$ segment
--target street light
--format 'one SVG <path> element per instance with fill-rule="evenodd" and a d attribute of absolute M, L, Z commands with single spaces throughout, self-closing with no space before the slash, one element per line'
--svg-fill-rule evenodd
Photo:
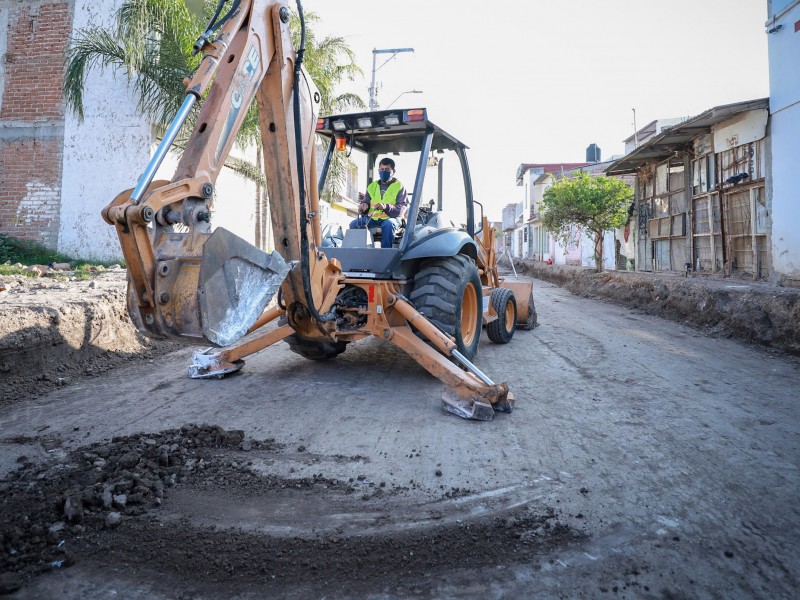
<path fill-rule="evenodd" d="M 373 61 L 371 86 L 369 89 L 370 98 L 369 103 L 369 107 L 371 111 L 375 110 L 378 108 L 375 77 L 376 71 L 383 67 L 400 53 L 409 52 L 414 52 L 414 48 L 397 48 L 393 49 L 373 49 Z M 376 62 L 377 54 L 392 54 L 381 65 L 376 68 Z"/>
<path fill-rule="evenodd" d="M 424 92 L 420 90 L 409 90 L 407 91 L 402 92 L 385 108 L 387 109 L 391 107 L 398 100 L 404 95 L 407 94 L 420 94 Z"/>

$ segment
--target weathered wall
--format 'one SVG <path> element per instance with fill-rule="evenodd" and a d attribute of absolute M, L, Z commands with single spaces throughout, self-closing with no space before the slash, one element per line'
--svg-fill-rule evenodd
<path fill-rule="evenodd" d="M 81 123 L 71 111 L 65 114 L 62 192 L 60 200 L 60 224 L 58 249 L 68 255 L 99 260 L 111 260 L 122 256 L 114 228 L 106 224 L 100 216 L 100 211 L 120 192 L 135 185 L 137 176 L 145 167 L 150 150 L 151 132 L 145 119 L 136 112 L 136 102 L 130 91 L 126 76 L 108 69 L 93 68 L 88 74 L 84 92 L 85 119 Z M 114 24 L 114 14 L 122 0 L 108 0 L 101 2 L 90 0 L 75 0 L 73 26 L 75 30 L 95 26 L 109 27 Z"/>
<path fill-rule="evenodd" d="M 114 260 L 122 257 L 115 230 L 101 219 L 100 212 L 119 192 L 134 186 L 155 145 L 148 120 L 136 112 L 136 100 L 124 73 L 94 67 L 88 74 L 84 91 L 84 121 L 65 109 L 61 91 L 63 79 L 63 56 L 73 32 L 88 27 L 111 27 L 122 0 L 46 0 L 0 1 L 0 69 L 0 181 L 0 232 L 21 239 L 34 240 L 71 256 L 100 260 Z M 251 242 L 255 242 L 255 185 L 225 169 L 217 182 L 218 193 L 213 225 L 223 226 Z M 165 161 L 155 178 L 171 179 L 177 162 L 172 156 Z M 255 161 L 255 148 L 237 154 Z"/>
<path fill-rule="evenodd" d="M 64 130 L 64 113 L 61 98 L 61 85 L 63 78 L 63 53 L 70 35 L 72 6 L 70 2 L 53 0 L 29 0 L 25 2 L 5 2 L 0 5 L 0 54 L 2 65 L 0 84 L 0 179 L 4 183 L 0 188 L 0 232 L 22 239 L 36 240 L 54 248 L 58 239 L 59 217 L 61 147 Z"/>
<path fill-rule="evenodd" d="M 800 147 L 797 142 L 800 129 L 800 78 L 797 73 L 800 59 L 800 4 L 795 2 L 791 8 L 774 22 L 768 22 L 767 28 L 783 25 L 780 29 L 768 35 L 770 82 L 771 142 L 772 171 L 767 186 L 767 194 L 772 196 L 772 260 L 774 271 L 778 277 L 800 284 L 800 204 L 796 177 L 797 167 L 800 162 Z M 776 4 L 780 9 L 789 6 L 792 2 L 781 2 Z"/>

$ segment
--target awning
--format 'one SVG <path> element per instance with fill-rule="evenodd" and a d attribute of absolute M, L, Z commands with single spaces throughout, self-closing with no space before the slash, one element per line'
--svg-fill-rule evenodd
<path fill-rule="evenodd" d="M 738 114 L 753 110 L 764 109 L 769 110 L 769 97 L 755 100 L 715 107 L 693 118 L 667 129 L 638 148 L 610 165 L 604 172 L 608 175 L 617 175 L 633 173 L 646 164 L 665 160 L 675 152 L 683 149 L 697 137 L 709 133 L 714 125 L 725 121 Z"/>

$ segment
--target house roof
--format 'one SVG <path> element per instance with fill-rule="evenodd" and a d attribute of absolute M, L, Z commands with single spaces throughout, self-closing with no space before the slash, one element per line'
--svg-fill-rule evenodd
<path fill-rule="evenodd" d="M 633 141 L 637 136 L 641 138 L 647 137 L 655 132 L 657 120 L 654 120 L 649 123 L 641 128 L 634 134 L 623 140 L 623 143 L 627 143 Z"/>
<path fill-rule="evenodd" d="M 517 181 L 517 185 L 522 185 L 522 179 L 525 173 L 530 169 L 539 168 L 543 169 L 543 173 L 558 173 L 576 168 L 587 166 L 596 163 L 583 162 L 581 163 L 523 163 L 518 167 L 516 177 Z"/>
<path fill-rule="evenodd" d="M 611 164 L 605 171 L 607 175 L 617 175 L 636 172 L 640 168 L 646 164 L 663 160 L 671 156 L 674 152 L 682 149 L 696 137 L 710 132 L 713 126 L 738 114 L 752 110 L 769 108 L 769 98 L 753 100 L 714 107 L 699 115 L 665 130 L 661 134 L 657 135 L 638 148 Z"/>
<path fill-rule="evenodd" d="M 549 177 L 555 174 L 563 173 L 570 176 L 578 172 L 584 171 L 590 173 L 601 173 L 605 172 L 606 168 L 614 162 L 613 160 L 606 161 L 595 163 L 580 163 L 578 166 L 567 169 L 565 164 L 563 170 L 558 170 L 546 171 L 534 180 L 534 184 L 538 184 L 544 182 Z"/>

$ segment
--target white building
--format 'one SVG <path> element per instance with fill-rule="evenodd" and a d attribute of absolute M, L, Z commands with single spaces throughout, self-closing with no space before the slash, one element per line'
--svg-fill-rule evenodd
<path fill-rule="evenodd" d="M 513 223 L 507 220 L 505 211 L 503 224 L 505 233 L 510 239 L 509 250 L 514 258 L 532 258 L 536 260 L 548 260 L 549 256 L 550 237 L 538 223 L 539 207 L 546 186 L 542 183 L 549 180 L 544 176 L 554 174 L 561 174 L 571 170 L 591 164 L 587 163 L 524 163 L 519 165 L 516 175 L 516 185 L 524 188 L 523 201 L 517 204 L 515 218 Z M 541 257 L 547 255 L 546 259 Z"/>
<path fill-rule="evenodd" d="M 557 177 L 562 176 L 569 177 L 579 172 L 586 172 L 592 175 L 602 175 L 606 167 L 610 165 L 611 161 L 604 162 L 520 164 L 517 170 L 517 185 L 524 188 L 524 201 L 508 207 L 515 207 L 515 219 L 510 218 L 511 213 L 504 211 L 503 225 L 509 251 L 515 258 L 527 258 L 551 264 L 595 267 L 595 239 L 577 226 L 573 236 L 565 245 L 557 241 L 541 223 L 541 204 L 546 190 L 554 184 Z M 605 232 L 603 243 L 603 268 L 608 270 L 634 268 L 628 261 L 634 256 L 633 235 L 624 237 L 623 229 Z"/>
<path fill-rule="evenodd" d="M 772 205 L 771 258 L 776 279 L 800 287 L 800 201 L 796 177 L 800 158 L 800 62 L 800 0 L 768 0 L 768 20 L 765 25 L 768 36 L 770 83 L 770 97 L 769 101 L 771 140 L 770 150 L 771 160 L 771 173 L 767 180 L 766 193 Z"/>

